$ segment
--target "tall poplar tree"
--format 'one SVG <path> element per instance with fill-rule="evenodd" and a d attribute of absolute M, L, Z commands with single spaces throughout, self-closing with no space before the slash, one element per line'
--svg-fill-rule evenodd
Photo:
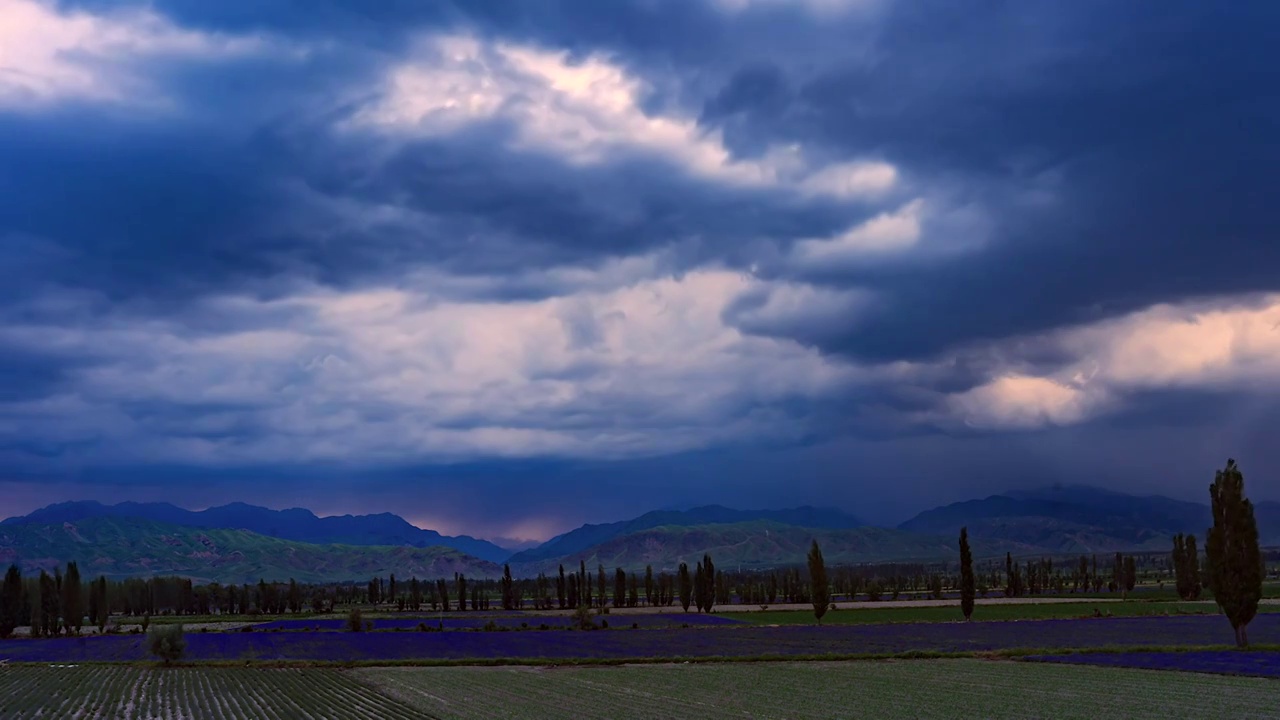
<path fill-rule="evenodd" d="M 811 599 L 814 610 L 815 617 L 820 624 L 822 618 L 826 613 L 830 605 L 830 589 L 823 556 L 816 540 L 814 538 L 807 558 L 811 589 Z"/>
<path fill-rule="evenodd" d="M 967 526 L 961 529 L 959 540 L 961 584 L 961 609 L 966 620 L 971 619 L 975 602 L 975 582 L 972 564 L 972 555 L 967 532 Z"/>
<path fill-rule="evenodd" d="M 679 566 L 677 580 L 679 600 L 683 608 L 684 612 L 688 612 L 689 607 L 692 597 L 692 584 L 687 563 L 682 562 Z"/>
<path fill-rule="evenodd" d="M 1256 615 L 1261 595 L 1264 570 L 1253 506 L 1244 493 L 1244 478 L 1234 459 L 1228 459 L 1226 467 L 1217 472 L 1210 491 L 1214 524 L 1207 534 L 1206 549 L 1210 571 L 1210 582 L 1216 602 L 1231 622 L 1238 647 L 1248 647 L 1247 627 Z"/>
<path fill-rule="evenodd" d="M 3 585 L 0 589 L 0 638 L 9 638 L 20 623 L 24 592 L 22 584 L 21 572 L 16 565 L 10 565 L 4 577 Z"/>
<path fill-rule="evenodd" d="M 715 568 L 710 555 L 706 553 L 703 559 L 704 581 L 705 585 L 704 590 L 704 594 L 705 612 L 712 612 L 715 602 L 716 597 L 715 588 Z"/>
<path fill-rule="evenodd" d="M 61 590 L 61 600 L 64 625 L 68 634 L 74 633 L 78 635 L 83 626 L 84 612 L 80 574 L 76 562 L 68 562 L 66 574 L 63 580 Z"/>

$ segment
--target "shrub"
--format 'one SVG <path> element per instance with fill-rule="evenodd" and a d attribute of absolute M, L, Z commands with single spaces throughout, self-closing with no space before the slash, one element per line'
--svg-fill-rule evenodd
<path fill-rule="evenodd" d="M 580 603 L 574 613 L 575 625 L 582 629 L 594 629 L 594 624 L 591 619 L 591 613 L 590 608 Z"/>
<path fill-rule="evenodd" d="M 182 658 L 185 651 L 186 645 L 183 626 L 177 623 L 172 624 L 162 624 L 148 630 L 148 645 L 151 653 L 159 658 L 167 665 Z"/>
<path fill-rule="evenodd" d="M 880 601 L 882 594 L 882 590 L 880 584 L 873 580 L 866 586 L 866 591 L 869 601 Z"/>

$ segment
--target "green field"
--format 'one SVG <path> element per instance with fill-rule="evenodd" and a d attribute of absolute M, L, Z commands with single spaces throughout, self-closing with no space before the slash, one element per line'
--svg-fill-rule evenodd
<path fill-rule="evenodd" d="M 974 611 L 973 620 L 978 621 L 1046 619 L 1063 619 L 1092 617 L 1096 608 L 1104 615 L 1119 617 L 1188 614 L 1220 614 L 1218 607 L 1211 603 L 1129 601 L 1102 603 L 1055 603 L 1051 602 L 996 605 L 979 605 Z M 951 606 L 924 607 L 859 608 L 855 606 L 836 604 L 840 609 L 828 611 L 822 619 L 822 624 L 871 624 L 917 622 L 946 622 L 963 620 L 957 601 Z M 812 624 L 816 622 L 812 611 L 787 610 L 746 612 L 730 615 L 734 618 L 755 624 L 774 625 Z M 1259 612 L 1280 612 L 1280 605 L 1260 605 Z"/>
<path fill-rule="evenodd" d="M 355 672 L 365 681 L 384 687 L 387 694 L 440 718 L 553 717 L 701 718 L 968 717 L 1002 718 L 1263 717 L 1280 717 L 1280 683 L 1270 680 L 1181 673 L 1039 665 L 1007 661 L 963 660 L 925 660 L 892 662 L 778 663 L 727 665 L 673 665 L 560 669 L 510 668 L 368 669 Z"/>
<path fill-rule="evenodd" d="M 150 668 L 134 666 L 22 667 L 0 668 L 0 718 L 99 718 L 332 719 L 612 717 L 645 718 L 696 717 L 700 718 L 959 717 L 1015 718 L 1180 717 L 1280 717 L 1280 682 L 1264 679 L 985 660 L 878 661 L 631 666 L 588 668 L 369 668 L 357 670 L 200 668 Z"/>

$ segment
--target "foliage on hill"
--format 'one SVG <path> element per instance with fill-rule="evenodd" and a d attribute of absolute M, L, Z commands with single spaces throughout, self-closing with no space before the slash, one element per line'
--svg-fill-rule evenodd
<path fill-rule="evenodd" d="M 303 508 L 276 510 L 240 503 L 234 503 L 198 511 L 187 510 L 167 503 L 124 503 L 109 505 L 93 502 L 63 502 L 42 508 L 27 515 L 5 519 L 0 526 L 35 524 L 42 525 L 76 523 L 95 518 L 132 518 L 195 528 L 244 529 L 263 535 L 306 543 L 356 545 L 404 545 L 416 547 L 447 547 L 493 562 L 502 562 L 511 553 L 492 543 L 467 536 L 452 537 L 414 526 L 399 516 L 389 513 L 320 517 Z"/>
<path fill-rule="evenodd" d="M 552 570 L 558 562 L 570 567 L 584 561 L 588 567 L 600 564 L 639 572 L 649 565 L 655 570 L 675 571 L 681 562 L 694 563 L 709 552 L 723 568 L 766 568 L 805 564 L 812 542 L 817 539 L 828 565 L 874 562 L 950 559 L 955 553 L 953 539 L 882 528 L 828 529 L 805 528 L 768 521 L 691 526 L 666 526 L 648 529 L 618 537 L 566 557 L 526 564 L 519 568 L 523 576 Z M 1033 553 L 1035 549 L 1008 543 L 974 541 L 975 555 L 993 556 L 1007 551 Z"/>
<path fill-rule="evenodd" d="M 1068 554 L 1122 551 L 1160 551 L 1168 548 L 1174 535 L 1181 533 L 1203 534 L 1213 519 L 1208 505 L 1156 496 L 1140 497 L 1083 486 L 1068 486 L 1021 492 L 1014 492 L 950 504 L 923 512 L 900 525 L 899 529 L 931 534 L 953 535 L 967 525 L 971 537 L 1014 542 L 1043 548 L 1045 552 Z M 1258 506 L 1259 524 L 1264 544 L 1280 543 L 1280 504 L 1262 503 Z"/>
<path fill-rule="evenodd" d="M 587 524 L 549 540 L 540 546 L 514 555 L 509 560 L 514 563 L 530 563 L 573 555 L 610 540 L 653 528 L 673 526 L 691 527 L 716 524 L 729 524 L 758 521 L 769 521 L 792 526 L 831 529 L 851 529 L 865 525 L 860 519 L 837 510 L 805 506 L 780 510 L 737 510 L 716 505 L 710 505 L 683 511 L 652 511 L 631 520 L 604 524 Z"/>
<path fill-rule="evenodd" d="M 114 577 L 165 575 L 182 575 L 198 581 L 249 583 L 293 578 L 301 582 L 364 581 L 373 576 L 395 574 L 425 578 L 452 577 L 455 571 L 476 578 L 497 578 L 501 573 L 500 566 L 445 547 L 429 547 L 309 544 L 266 536 L 243 530 L 192 528 L 131 518 L 94 517 L 76 523 L 0 525 L 0 565 L 19 564 L 25 572 L 53 569 L 69 561 L 78 562 L 82 575 Z"/>

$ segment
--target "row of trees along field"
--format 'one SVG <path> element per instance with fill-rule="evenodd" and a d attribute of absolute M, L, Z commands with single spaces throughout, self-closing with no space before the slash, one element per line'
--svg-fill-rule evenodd
<path fill-rule="evenodd" d="M 1233 459 L 1228 459 L 1226 467 L 1216 473 L 1210 491 L 1213 520 L 1206 544 L 1206 572 L 1202 575 L 1194 536 L 1175 535 L 1170 562 L 1174 572 L 1177 595 L 1191 601 L 1199 597 L 1201 586 L 1213 590 L 1215 601 L 1232 625 L 1238 646 L 1248 646 L 1247 626 L 1255 616 L 1261 599 L 1266 560 L 1261 550 L 1253 506 L 1244 494 L 1243 475 Z M 962 527 L 959 540 L 961 575 L 961 609 L 966 619 L 971 619 L 974 607 L 974 590 L 971 552 L 966 529 Z M 1135 558 L 1116 553 L 1112 568 L 1111 590 L 1133 591 L 1137 571 Z M 1006 555 L 1006 595 L 1017 596 L 1023 588 L 1021 569 Z M 1096 555 L 1091 565 L 1080 557 L 1077 574 L 1086 588 L 1091 577 L 1097 591 L 1099 578 Z M 1052 571 L 1051 566 L 1027 563 L 1028 584 L 1034 589 L 1037 578 Z"/>
<path fill-rule="evenodd" d="M 1208 534 L 1203 564 L 1194 536 L 1176 536 L 1171 554 L 1083 556 L 1066 561 L 1043 558 L 1015 562 L 1013 556 L 975 566 L 964 530 L 959 564 L 888 563 L 826 568 L 816 542 L 810 550 L 807 566 L 762 570 L 720 569 L 707 554 L 691 568 L 683 562 L 673 574 L 649 567 L 640 575 L 616 568 L 609 574 L 601 563 L 591 572 L 583 561 L 571 571 L 560 566 L 555 576 L 515 579 L 507 566 L 500 580 L 471 580 L 462 575 L 434 580 L 373 578 L 366 583 L 305 584 L 260 581 L 256 584 L 195 584 L 188 578 L 167 577 L 82 581 L 76 564 L 28 578 L 11 565 L 0 590 L 0 636 L 9 636 L 16 626 L 31 626 L 36 636 L 78 632 L 86 625 L 105 626 L 110 615 L 250 615 L 332 611 L 336 605 L 370 605 L 387 610 L 467 611 L 489 609 L 495 597 L 504 609 L 659 606 L 711 612 L 716 605 L 740 604 L 814 603 L 825 607 L 835 601 L 897 599 L 904 595 L 940 598 L 958 590 L 967 609 L 968 598 L 996 591 L 1008 596 L 1108 591 L 1127 593 L 1140 581 L 1155 583 L 1173 582 L 1180 597 L 1193 600 L 1209 587 L 1239 631 L 1238 641 L 1247 642 L 1246 626 L 1256 612 L 1264 569 L 1251 503 L 1243 496 L 1243 478 L 1232 460 L 1211 485 L 1214 523 Z M 815 571 L 821 569 L 821 583 L 814 584 Z"/>

